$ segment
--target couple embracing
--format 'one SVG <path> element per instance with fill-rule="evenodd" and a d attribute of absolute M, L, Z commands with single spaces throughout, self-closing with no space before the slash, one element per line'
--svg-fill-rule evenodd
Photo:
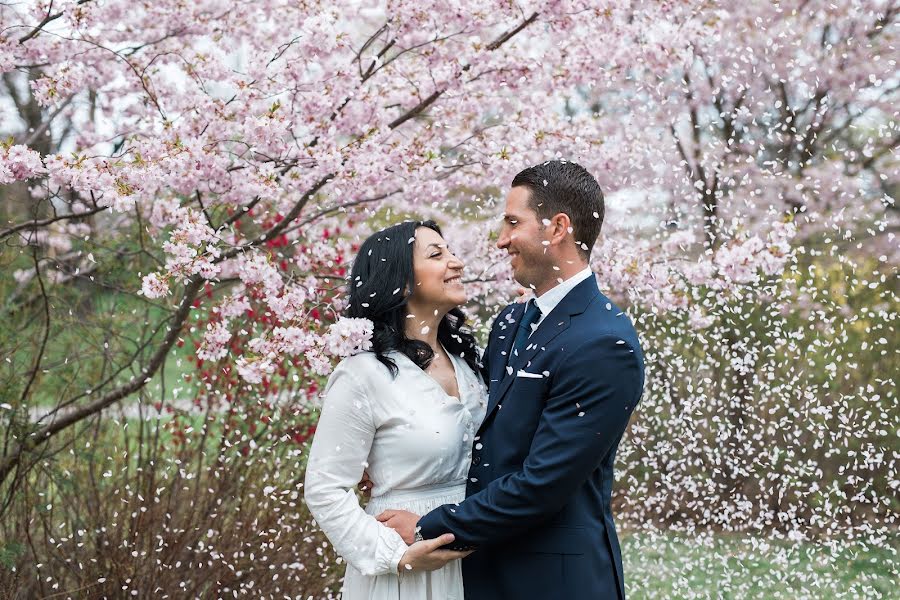
<path fill-rule="evenodd" d="M 350 274 L 348 317 L 365 317 L 375 324 L 371 350 L 343 360 L 330 377 L 307 468 L 304 497 L 316 521 L 347 564 L 343 600 L 390 600 L 624 599 L 621 552 L 610 507 L 616 449 L 643 389 L 644 367 L 637 335 L 628 317 L 601 293 L 587 260 L 603 221 L 604 201 L 598 182 L 582 167 L 572 162 L 553 161 L 527 168 L 515 177 L 508 195 L 497 247 L 508 251 L 515 280 L 535 293 L 527 303 L 512 303 L 495 318 L 482 358 L 458 308 L 467 300 L 461 277 L 464 265 L 454 256 L 434 222 L 404 222 L 374 234 L 362 244 Z M 362 509 L 354 489 L 366 472 L 374 485 L 369 503 Z"/>

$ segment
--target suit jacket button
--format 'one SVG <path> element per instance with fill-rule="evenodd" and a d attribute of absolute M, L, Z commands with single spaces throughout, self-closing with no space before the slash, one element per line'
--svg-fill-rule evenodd
<path fill-rule="evenodd" d="M 473 457 L 472 461 L 473 465 L 477 466 L 480 465 L 481 461 L 481 457 L 478 455 L 477 455 Z"/>

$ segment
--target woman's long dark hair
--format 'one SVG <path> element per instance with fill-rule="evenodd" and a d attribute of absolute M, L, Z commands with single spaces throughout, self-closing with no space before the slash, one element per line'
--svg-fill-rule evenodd
<path fill-rule="evenodd" d="M 398 372 L 396 364 L 386 353 L 399 350 L 424 371 L 434 358 L 434 352 L 428 343 L 406 337 L 407 301 L 415 287 L 413 263 L 413 245 L 417 228 L 426 227 L 442 235 L 440 228 L 433 220 L 420 221 L 406 221 L 375 233 L 364 241 L 353 263 L 348 286 L 349 304 L 344 313 L 348 317 L 369 319 L 374 325 L 372 348 L 379 360 L 396 376 Z M 449 311 L 438 325 L 437 339 L 449 353 L 461 356 L 475 372 L 478 360 L 474 336 L 465 327 L 465 314 L 458 307 Z"/>

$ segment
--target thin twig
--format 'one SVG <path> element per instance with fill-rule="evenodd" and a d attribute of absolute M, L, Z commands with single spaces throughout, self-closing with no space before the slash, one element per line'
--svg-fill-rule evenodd
<path fill-rule="evenodd" d="M 83 212 L 67 214 L 41 220 L 35 220 L 22 223 L 7 229 L 0 232 L 0 241 L 15 233 L 24 229 L 43 227 L 51 224 L 55 222 L 72 219 L 90 216 L 106 210 L 110 207 L 106 206 Z"/>
<path fill-rule="evenodd" d="M 49 301 L 47 295 L 46 289 L 40 272 L 39 263 L 37 257 L 37 248 L 34 248 L 32 254 L 36 272 L 36 276 L 39 284 L 43 301 L 44 315 L 45 319 L 43 337 L 32 369 L 28 377 L 28 381 L 23 390 L 20 401 L 23 405 L 30 389 L 35 379 L 40 368 L 47 342 L 49 337 L 50 323 Z"/>
<path fill-rule="evenodd" d="M 30 32 L 18 40 L 20 45 L 25 43 L 40 33 L 45 25 L 63 16 L 64 12 L 62 11 L 51 15 L 48 8 L 48 12 L 44 19 Z M 92 0 L 78 0 L 77 5 L 84 5 Z M 50 8 L 52 8 L 52 4 L 51 2 Z"/>

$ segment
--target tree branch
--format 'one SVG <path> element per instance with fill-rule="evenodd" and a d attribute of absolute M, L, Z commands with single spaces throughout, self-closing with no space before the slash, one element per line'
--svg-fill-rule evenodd
<path fill-rule="evenodd" d="M 39 136 L 45 132 L 55 118 L 71 103 L 74 98 L 74 94 L 62 102 L 52 114 L 41 122 L 41 123 L 22 143 L 29 147 L 36 141 Z"/>
<path fill-rule="evenodd" d="M 63 16 L 64 12 L 62 11 L 52 15 L 49 12 L 42 21 L 30 32 L 18 40 L 20 45 L 25 43 L 40 33 L 45 25 Z M 92 0 L 78 0 L 77 5 L 84 5 Z"/>
<path fill-rule="evenodd" d="M 406 113 L 389 124 L 389 129 L 395 129 L 407 121 L 419 115 L 438 99 L 443 94 L 445 90 L 436 90 L 430 95 Z M 489 51 L 498 50 L 501 46 L 527 27 L 537 19 L 538 13 L 535 12 L 518 26 L 503 34 L 485 48 Z M 465 72 L 469 70 L 471 65 L 466 64 L 461 71 Z"/>
<path fill-rule="evenodd" d="M 86 418 L 98 413 L 107 407 L 140 389 L 146 385 L 163 363 L 169 352 L 176 341 L 189 314 L 193 302 L 205 280 L 199 276 L 188 281 L 179 306 L 172 318 L 168 333 L 147 364 L 129 383 L 122 385 L 81 408 L 69 412 L 29 435 L 27 439 L 21 441 L 13 451 L 0 459 L 0 482 L 4 481 L 17 466 L 22 459 L 23 455 L 49 440 L 54 435 Z"/>
<path fill-rule="evenodd" d="M 295 226 L 285 229 L 283 233 L 287 233 L 303 227 L 326 215 L 348 208 L 359 205 L 380 201 L 403 191 L 401 188 L 394 191 L 380 195 L 375 197 L 362 199 L 349 202 L 321 210 L 305 219 Z"/>
<path fill-rule="evenodd" d="M 24 402 L 33 383 L 40 369 L 49 336 L 50 326 L 49 300 L 40 271 L 39 263 L 37 257 L 37 248 L 34 248 L 32 254 L 43 303 L 43 310 L 45 319 L 44 330 L 39 350 L 35 359 L 34 365 L 28 377 L 28 381 L 21 395 L 21 402 Z"/>
<path fill-rule="evenodd" d="M 300 213 L 311 198 L 329 181 L 336 175 L 332 173 L 324 176 L 306 192 L 283 219 L 264 234 L 257 238 L 247 243 L 232 249 L 218 257 L 214 262 L 219 263 L 234 257 L 245 250 L 265 243 L 281 234 Z"/>
<path fill-rule="evenodd" d="M 492 51 L 497 49 L 536 20 L 538 16 L 538 12 L 536 11 L 518 26 L 503 34 L 487 46 L 487 51 Z"/>
<path fill-rule="evenodd" d="M 15 233 L 24 229 L 34 229 L 49 225 L 55 222 L 89 216 L 99 213 L 108 209 L 108 207 L 99 207 L 92 210 L 79 213 L 73 213 L 45 219 L 41 220 L 34 220 L 17 225 L 0 232 L 0 241 Z"/>
<path fill-rule="evenodd" d="M 406 113 L 389 124 L 389 129 L 395 129 L 407 121 L 417 116 L 437 100 L 444 92 L 444 90 L 436 90 L 430 95 Z"/>

